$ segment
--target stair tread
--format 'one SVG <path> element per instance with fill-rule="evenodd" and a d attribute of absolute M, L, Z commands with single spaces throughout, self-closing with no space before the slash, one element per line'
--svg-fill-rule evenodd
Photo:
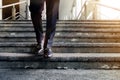
<path fill-rule="evenodd" d="M 111 52 L 109 53 L 114 52 L 118 53 L 120 52 L 119 47 L 120 49 L 120 41 L 119 43 L 120 37 L 120 20 L 87 20 L 71 21 L 73 20 L 61 21 L 61 20 L 57 22 L 56 26 L 57 26 L 55 38 L 55 41 L 53 45 L 53 50 L 54 52 L 69 53 L 74 53 L 79 52 L 77 53 L 84 52 L 94 52 Z M 35 39 L 35 35 L 32 22 L 31 21 L 27 21 L 23 20 L 25 21 L 0 21 L 0 52 L 13 52 L 20 53 L 18 52 L 25 53 L 23 52 L 30 53 L 32 48 L 36 42 Z M 46 22 L 44 20 L 43 22 L 43 26 L 46 26 Z M 95 40 L 92 40 L 93 39 Z"/>
<path fill-rule="evenodd" d="M 119 32 L 120 32 L 120 28 L 102 28 L 104 29 L 98 28 L 85 28 L 81 27 L 83 28 L 79 27 L 81 28 L 57 28 L 56 31 L 65 32 L 107 32 L 105 33 L 112 32 L 116 32 L 114 33 Z M 0 28 L 0 32 L 17 32 L 15 31 L 20 32 L 34 32 L 34 29 L 32 28 L 15 28 L 9 27 L 11 28 L 7 27 L 9 28 Z"/>
<path fill-rule="evenodd" d="M 73 43 L 69 42 L 63 42 L 57 41 L 59 42 L 54 42 L 53 45 L 55 47 L 80 47 L 78 48 L 83 47 L 120 47 L 120 43 L 114 43 L 116 42 L 110 43 L 105 43 L 107 42 L 101 43 L 102 42 L 97 43 L 93 42 L 71 42 Z M 4 42 L 6 43 L 0 42 L 0 47 L 8 47 L 6 46 L 11 47 L 30 47 L 36 43 L 37 42 Z"/>
<path fill-rule="evenodd" d="M 85 33 L 80 32 L 72 33 L 73 32 L 68 33 L 68 34 L 64 32 L 62 33 L 56 32 L 56 33 L 55 37 L 60 38 L 58 37 L 67 38 L 99 38 L 103 39 L 104 38 L 120 38 L 120 33 L 98 33 L 92 32 L 94 33 L 90 32 L 83 32 Z M 35 33 L 30 33 L 32 32 L 27 33 L 29 32 L 24 33 L 20 33 L 16 32 L 18 33 L 14 32 L 9 32 L 11 33 L 5 32 L 1 32 L 0 37 L 3 38 L 12 38 L 10 37 L 14 38 L 25 37 L 26 38 L 35 37 Z"/>
<path fill-rule="evenodd" d="M 99 61 L 120 61 L 120 54 L 118 53 L 76 53 L 70 54 L 72 53 L 68 54 L 70 53 L 54 53 L 52 58 L 48 59 L 43 59 L 43 57 L 37 56 L 33 55 L 35 54 L 23 53 L 0 53 L 0 60 L 3 61 L 7 61 L 5 60 L 10 61 L 25 61 L 23 60 L 32 61 L 47 61 L 45 60 L 52 61 L 56 61 L 54 62 L 61 61 L 96 61 L 94 62 Z"/>
<path fill-rule="evenodd" d="M 113 24 L 105 24 L 107 25 L 103 24 L 104 25 L 98 24 L 88 24 L 84 23 L 86 24 L 56 24 L 56 27 L 64 27 L 62 26 L 67 27 L 101 27 L 106 28 L 111 27 L 115 28 L 116 27 L 120 27 L 120 24 L 117 25 Z M 14 24 L 1 24 L 0 27 L 33 27 L 33 25 L 31 24 L 16 24 L 12 23 Z M 43 25 L 44 28 L 46 25 Z"/>
<path fill-rule="evenodd" d="M 58 20 L 57 23 L 120 23 L 120 20 Z M 0 23 L 32 23 L 31 20 L 17 20 L 15 21 L 16 20 L 11 21 L 13 20 L 9 21 L 5 21 L 1 20 Z M 43 19 L 43 23 L 46 23 L 45 19 L 44 21 Z"/>

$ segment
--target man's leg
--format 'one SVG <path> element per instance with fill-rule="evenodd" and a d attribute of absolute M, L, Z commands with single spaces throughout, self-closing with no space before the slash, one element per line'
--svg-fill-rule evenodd
<path fill-rule="evenodd" d="M 47 14 L 47 21 L 46 32 L 44 44 L 44 50 L 45 48 L 44 53 L 46 56 L 46 57 L 50 57 L 52 52 L 51 49 L 53 41 L 53 40 L 55 33 L 56 27 L 56 23 L 58 15 L 59 5 L 59 0 L 46 0 L 46 4 L 47 12 L 46 10 Z"/>
<path fill-rule="evenodd" d="M 40 48 L 41 50 L 41 45 L 43 37 L 43 32 L 42 25 L 42 21 L 41 17 L 43 16 L 41 16 L 44 6 L 44 0 L 37 0 L 35 1 L 39 1 L 39 3 L 34 2 L 35 0 L 31 0 L 30 3 L 30 8 L 29 6 L 31 13 L 31 17 L 34 28 L 36 36 L 37 44 L 37 46 L 35 52 L 37 52 Z"/>

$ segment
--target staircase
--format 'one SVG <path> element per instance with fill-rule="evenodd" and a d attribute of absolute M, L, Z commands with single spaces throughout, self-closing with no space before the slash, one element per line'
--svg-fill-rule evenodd
<path fill-rule="evenodd" d="M 58 21 L 57 23 L 57 27 L 56 34 L 54 39 L 53 50 L 54 53 L 53 58 L 49 59 L 44 59 L 37 56 L 34 56 L 31 50 L 34 46 L 36 43 L 34 30 L 31 21 L 0 21 L 0 64 L 0 68 L 61 68 L 59 69 L 68 68 L 79 68 L 102 69 L 116 69 L 120 68 L 120 21 L 118 20 L 82 20 L 78 21 Z M 43 21 L 43 25 L 45 28 L 45 21 Z"/>

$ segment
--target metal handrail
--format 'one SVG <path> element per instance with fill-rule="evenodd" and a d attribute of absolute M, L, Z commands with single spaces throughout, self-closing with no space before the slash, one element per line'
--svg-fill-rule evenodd
<path fill-rule="evenodd" d="M 15 7 L 16 5 L 23 4 L 25 3 L 26 4 L 26 7 L 27 7 L 27 1 L 21 1 L 21 2 L 13 3 L 8 5 L 4 5 L 4 6 L 0 7 L 0 9 L 7 8 L 7 7 L 12 7 L 12 16 L 9 16 L 8 18 L 4 19 L 4 20 L 10 19 L 12 17 L 13 20 L 15 20 L 16 19 L 16 14 L 18 14 L 18 12 L 16 12 L 16 8 Z M 19 15 L 21 14 L 19 13 Z M 27 12 L 26 13 L 27 14 Z M 27 9 L 27 8 L 26 8 Z"/>
<path fill-rule="evenodd" d="M 12 16 L 10 16 L 6 18 L 3 20 L 8 20 L 12 19 Z M 14 15 L 19 15 L 19 12 L 18 12 Z"/>
<path fill-rule="evenodd" d="M 115 10 L 120 11 L 120 9 L 118 8 L 112 7 L 108 5 L 103 4 L 96 2 L 95 3 L 101 6 L 109 8 Z"/>
<path fill-rule="evenodd" d="M 99 3 L 100 2 L 93 1 L 95 2 L 91 2 L 89 3 L 94 3 L 101 6 L 115 10 L 120 12 L 120 9 L 107 5 Z M 85 7 L 87 2 L 89 1 L 87 0 L 84 2 L 84 4 L 81 9 L 77 17 L 76 16 L 76 20 L 77 18 L 78 20 L 83 11 Z"/>
<path fill-rule="evenodd" d="M 7 5 L 0 7 L 0 9 L 1 9 L 13 6 L 21 4 L 26 3 L 26 1 L 22 1 L 20 2 L 14 3 Z"/>
<path fill-rule="evenodd" d="M 79 19 L 79 17 L 82 13 L 82 11 L 83 11 L 85 7 L 87 2 L 89 1 L 87 0 L 86 0 L 83 5 L 77 17 L 75 18 Z"/>

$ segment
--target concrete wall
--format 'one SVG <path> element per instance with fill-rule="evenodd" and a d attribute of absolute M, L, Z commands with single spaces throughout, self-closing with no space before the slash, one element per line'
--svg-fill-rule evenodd
<path fill-rule="evenodd" d="M 24 17 L 25 19 L 26 15 L 26 11 L 25 13 L 26 9 L 26 4 L 21 4 L 20 7 L 20 15 Z M 22 1 L 26 1 L 24 0 L 19 0 Z"/>
<path fill-rule="evenodd" d="M 59 18 L 60 20 L 64 20 L 71 19 L 73 16 L 73 12 L 72 14 L 73 9 L 72 8 L 74 5 L 74 0 L 60 0 L 60 5 L 59 14 Z"/>

